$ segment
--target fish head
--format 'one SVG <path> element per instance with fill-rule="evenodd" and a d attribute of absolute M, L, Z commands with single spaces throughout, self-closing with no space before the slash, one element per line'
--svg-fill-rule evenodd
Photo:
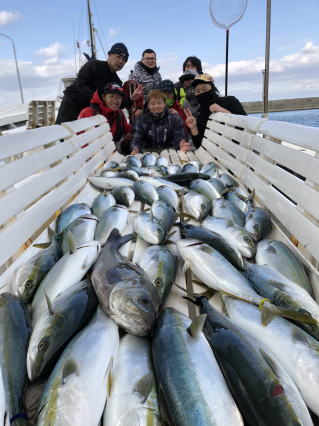
<path fill-rule="evenodd" d="M 136 285 L 132 286 L 131 283 L 122 281 L 115 286 L 110 295 L 109 305 L 111 312 L 111 318 L 128 332 L 135 335 L 142 336 L 148 335 L 152 330 L 154 321 L 155 321 L 160 302 L 158 293 L 155 287 L 152 285 L 147 288 L 142 285 Z"/>
<path fill-rule="evenodd" d="M 245 229 L 238 227 L 234 227 L 234 229 L 233 233 L 235 240 L 239 242 L 238 243 L 240 246 L 240 250 L 243 256 L 249 258 L 253 257 L 254 256 L 256 252 L 256 248 L 255 243 L 252 237 Z"/>
<path fill-rule="evenodd" d="M 12 286 L 12 291 L 20 297 L 24 302 L 29 303 L 32 299 L 36 291 L 39 284 L 38 275 L 39 277 L 39 269 L 37 265 L 37 260 L 29 262 L 24 265 L 16 272 Z"/>

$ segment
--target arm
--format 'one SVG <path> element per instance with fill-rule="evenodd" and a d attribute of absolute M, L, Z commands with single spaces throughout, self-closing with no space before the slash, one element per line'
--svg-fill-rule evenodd
<path fill-rule="evenodd" d="M 133 121 L 132 130 L 132 138 L 130 146 L 131 148 L 132 154 L 134 150 L 135 152 L 133 153 L 141 152 L 143 145 L 143 138 L 144 132 L 143 119 L 144 119 L 143 115 L 137 118 Z"/>
<path fill-rule="evenodd" d="M 180 149 L 180 144 L 185 141 L 186 137 L 184 125 L 182 120 L 178 114 L 172 114 L 174 115 L 169 114 L 171 123 L 172 127 L 173 125 L 172 131 L 173 129 L 173 140 L 174 148 L 176 149 Z"/>

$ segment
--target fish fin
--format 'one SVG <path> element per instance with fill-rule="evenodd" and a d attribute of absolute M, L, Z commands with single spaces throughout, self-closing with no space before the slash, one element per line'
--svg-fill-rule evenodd
<path fill-rule="evenodd" d="M 78 376 L 79 374 L 78 366 L 77 365 L 75 361 L 71 359 L 69 359 L 65 364 L 63 368 L 61 380 L 62 384 L 65 384 L 68 377 L 74 374 L 74 375 Z"/>
<path fill-rule="evenodd" d="M 165 240 L 164 244 L 166 245 L 167 244 L 176 244 L 176 241 L 171 240 L 167 239 L 169 240 Z"/>
<path fill-rule="evenodd" d="M 207 315 L 208 314 L 201 314 L 195 318 L 190 325 L 187 330 L 190 335 L 196 340 L 198 340 L 201 334 Z"/>
<path fill-rule="evenodd" d="M 86 256 L 82 265 L 82 269 L 84 270 L 88 267 L 89 263 L 90 263 L 89 258 L 90 257 Z"/>
<path fill-rule="evenodd" d="M 75 240 L 72 233 L 69 231 L 67 231 L 66 236 L 67 242 L 70 248 L 70 252 L 71 254 L 75 253 L 76 249 L 76 245 Z"/>
<path fill-rule="evenodd" d="M 264 350 L 260 349 L 260 353 L 264 359 L 265 361 L 276 376 L 279 378 L 280 376 L 279 377 L 278 367 L 274 360 L 267 354 Z"/>
<path fill-rule="evenodd" d="M 189 268 L 190 270 L 190 264 L 189 263 L 185 261 L 183 267 L 183 272 L 186 273 Z"/>
<path fill-rule="evenodd" d="M 176 234 L 177 230 L 170 232 L 167 236 L 167 238 L 170 238 Z"/>
<path fill-rule="evenodd" d="M 271 280 L 270 279 L 269 284 L 272 286 L 282 291 L 285 291 L 286 287 L 283 283 L 273 280 Z"/>
<path fill-rule="evenodd" d="M 146 401 L 152 389 L 154 382 L 154 378 L 152 374 L 153 373 L 147 373 L 136 383 L 133 389 L 133 392 L 136 392 L 140 394 L 143 398 L 143 403 Z"/>
<path fill-rule="evenodd" d="M 51 301 L 50 300 L 46 292 L 44 290 L 44 294 L 46 301 L 49 313 L 49 315 L 53 315 L 54 314 Z"/>
<path fill-rule="evenodd" d="M 113 381 L 112 373 L 114 364 L 114 358 L 112 357 L 109 364 L 105 374 L 105 378 L 107 375 L 107 398 L 109 398 L 110 397 Z"/>
<path fill-rule="evenodd" d="M 275 315 L 274 308 L 272 304 L 271 306 L 271 301 L 267 298 L 265 298 L 261 300 L 259 304 L 259 308 L 261 312 L 261 322 L 263 326 L 267 326 L 273 319 Z M 265 305 L 267 301 L 267 305 L 265 307 Z M 270 304 L 271 308 L 269 306 Z"/>
<path fill-rule="evenodd" d="M 138 214 L 140 213 L 140 211 L 129 209 L 127 210 L 131 213 Z"/>
<path fill-rule="evenodd" d="M 141 202 L 141 212 L 144 212 L 145 207 L 145 203 L 143 202 Z"/>
<path fill-rule="evenodd" d="M 54 237 L 55 235 L 56 234 L 54 230 L 49 226 L 48 229 L 48 235 L 51 241 Z"/>
<path fill-rule="evenodd" d="M 44 249 L 48 248 L 51 244 L 51 242 L 46 242 L 48 243 L 43 243 L 33 244 L 33 247 L 37 248 Z"/>

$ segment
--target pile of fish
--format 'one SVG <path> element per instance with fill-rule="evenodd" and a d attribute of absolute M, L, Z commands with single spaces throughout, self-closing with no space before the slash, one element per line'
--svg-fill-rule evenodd
<path fill-rule="evenodd" d="M 167 159 L 151 152 L 141 156 L 128 156 L 120 163 L 112 161 L 106 163 L 100 175 L 89 177 L 91 184 L 100 190 L 92 205 L 82 203 L 69 205 L 57 218 L 55 231 L 50 230 L 51 242 L 37 246 L 42 249 L 25 264 L 17 269 L 11 284 L 12 293 L 0 294 L 0 421 L 3 425 L 116 426 L 170 425 L 175 426 L 237 426 L 242 425 L 311 426 L 319 414 L 319 307 L 314 299 L 311 285 L 303 265 L 286 245 L 269 237 L 272 225 L 269 211 L 254 205 L 253 196 L 240 187 L 233 177 L 222 172 L 215 163 L 202 164 L 196 160 L 182 165 L 170 165 Z M 172 287 L 182 287 L 185 299 L 199 311 L 193 320 L 172 306 Z M 32 390 L 38 392 L 31 405 L 29 397 Z M 178 282 L 185 272 L 187 284 Z M 203 288 L 200 293 L 193 290 L 194 286 Z"/>

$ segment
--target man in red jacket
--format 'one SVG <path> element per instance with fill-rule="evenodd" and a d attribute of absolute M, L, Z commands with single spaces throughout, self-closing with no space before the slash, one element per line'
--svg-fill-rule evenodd
<path fill-rule="evenodd" d="M 112 133 L 114 142 L 118 151 L 123 154 L 129 154 L 130 152 L 129 142 L 131 138 L 131 127 L 126 118 L 122 110 L 120 109 L 124 95 L 124 89 L 116 82 L 112 82 L 95 91 L 91 100 L 90 106 L 83 109 L 81 111 L 78 118 L 83 118 L 92 116 L 98 114 L 105 116 L 110 126 L 111 133 Z"/>

